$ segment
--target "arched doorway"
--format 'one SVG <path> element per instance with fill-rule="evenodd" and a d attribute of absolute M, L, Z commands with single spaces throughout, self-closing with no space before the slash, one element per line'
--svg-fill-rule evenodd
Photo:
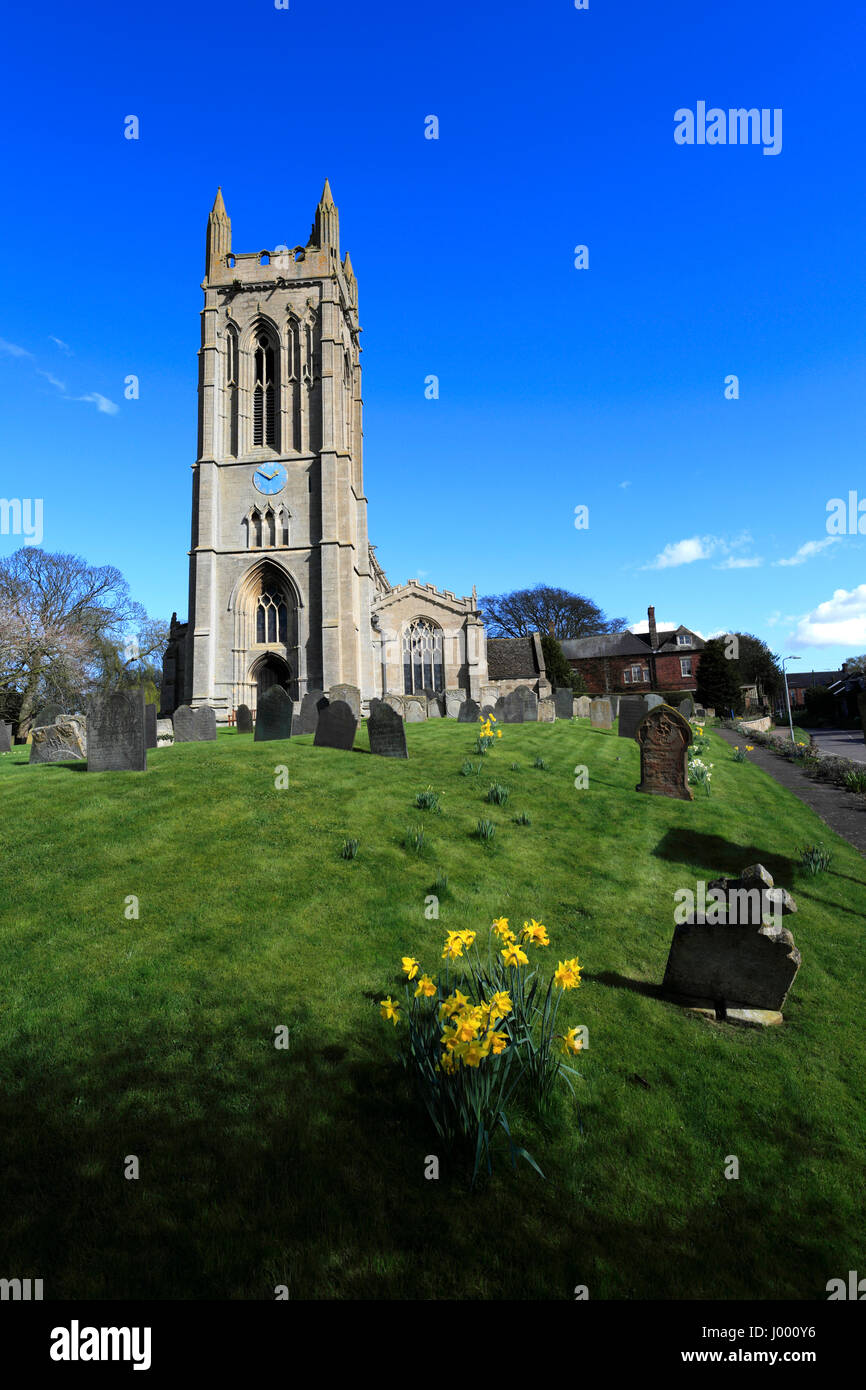
<path fill-rule="evenodd" d="M 256 696 L 257 704 L 266 691 L 278 685 L 291 695 L 292 673 L 289 664 L 273 653 L 268 653 L 256 663 L 251 673 L 256 685 Z"/>

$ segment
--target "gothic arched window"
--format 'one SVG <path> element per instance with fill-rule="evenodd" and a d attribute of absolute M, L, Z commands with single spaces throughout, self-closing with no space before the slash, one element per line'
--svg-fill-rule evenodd
<path fill-rule="evenodd" d="M 253 445 L 275 448 L 275 352 L 273 343 L 267 333 L 262 331 L 256 335 L 254 342 L 253 432 Z"/>
<path fill-rule="evenodd" d="M 256 609 L 256 643 L 287 643 L 287 623 L 288 611 L 284 595 L 278 591 L 269 589 L 262 592 L 258 599 Z"/>
<path fill-rule="evenodd" d="M 228 448 L 231 455 L 236 456 L 238 451 L 238 340 L 236 330 L 230 325 L 226 335 L 226 387 L 228 410 Z"/>
<path fill-rule="evenodd" d="M 428 618 L 419 618 L 407 625 L 403 632 L 402 645 L 404 680 L 404 693 L 410 694 L 429 689 L 444 691 L 443 636 L 442 629 Z"/>

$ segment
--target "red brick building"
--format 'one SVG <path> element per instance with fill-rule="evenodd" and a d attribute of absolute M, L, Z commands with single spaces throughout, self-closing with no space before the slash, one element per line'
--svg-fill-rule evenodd
<path fill-rule="evenodd" d="M 645 633 L 624 632 L 562 641 L 560 645 L 571 666 L 583 675 L 587 689 L 591 694 L 695 691 L 701 651 L 705 645 L 703 639 L 684 626 L 659 632 L 656 626 L 654 606 L 648 608 L 649 631 Z"/>

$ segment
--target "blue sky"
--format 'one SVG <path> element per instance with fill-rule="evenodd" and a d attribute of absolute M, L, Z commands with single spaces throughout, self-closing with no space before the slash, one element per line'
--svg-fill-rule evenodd
<path fill-rule="evenodd" d="M 639 621 L 653 602 L 661 623 L 753 631 L 806 668 L 829 668 L 866 647 L 866 534 L 828 535 L 827 502 L 856 492 L 866 529 L 862 59 L 866 22 L 856 6 L 733 1 L 723 6 L 591 2 L 435 4 L 291 0 L 288 11 L 262 1 L 18 9 L 6 17 L 3 297 L 0 309 L 0 496 L 44 499 L 44 546 L 119 566 L 153 615 L 185 614 L 205 222 L 220 183 L 239 250 L 305 242 L 325 175 L 329 176 L 359 284 L 365 399 L 365 471 L 371 538 L 393 583 L 415 575 L 461 593 L 499 591 L 544 581 L 588 594 L 610 614 Z M 783 110 L 782 147 L 675 143 L 675 111 L 709 107 Z M 123 139 L 126 115 L 140 117 L 140 139 Z M 128 374 L 140 377 L 140 400 L 123 399 Z M 589 246 L 589 269 L 575 269 L 574 246 Z M 427 115 L 439 116 L 439 140 L 423 138 Z M 739 400 L 725 400 L 725 377 L 739 377 Z M 439 400 L 424 398 L 428 375 L 439 376 Z M 0 535 L 0 555 L 17 548 L 21 537 Z M 573 526 L 578 505 L 589 507 L 588 529 Z"/>

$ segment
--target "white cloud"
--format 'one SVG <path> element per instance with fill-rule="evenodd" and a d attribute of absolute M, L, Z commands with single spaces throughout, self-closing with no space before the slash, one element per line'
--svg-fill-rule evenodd
<path fill-rule="evenodd" d="M 65 383 L 61 381 L 51 373 L 37 367 L 37 372 L 62 392 L 65 393 L 67 388 Z"/>
<path fill-rule="evenodd" d="M 33 354 L 26 349 L 4 339 L 0 338 L 0 350 L 14 357 L 32 358 Z"/>
<path fill-rule="evenodd" d="M 795 566 L 804 563 L 830 546 L 839 543 L 841 538 L 837 536 L 827 536 L 818 541 L 809 541 L 800 546 L 796 553 L 791 557 L 778 560 L 773 562 L 776 566 Z"/>
<path fill-rule="evenodd" d="M 866 584 L 862 584 L 850 591 L 839 589 L 834 591 L 832 599 L 820 604 L 810 613 L 799 619 L 795 630 L 789 639 L 795 646 L 828 646 L 839 645 L 862 650 L 866 645 Z"/>
<path fill-rule="evenodd" d="M 730 556 L 721 564 L 715 567 L 716 569 L 725 570 L 743 569 L 760 567 L 763 563 L 762 557 L 738 557 Z"/>
<path fill-rule="evenodd" d="M 631 481 L 623 481 L 618 485 L 620 489 L 626 489 L 631 486 Z"/>
<path fill-rule="evenodd" d="M 96 404 L 99 412 L 113 415 L 119 412 L 119 406 L 104 396 L 97 392 L 92 392 L 85 395 L 70 398 L 77 401 L 92 403 Z"/>
<path fill-rule="evenodd" d="M 72 350 L 70 346 L 63 341 L 53 335 L 49 335 L 49 340 L 51 341 L 67 355 L 72 355 Z"/>
<path fill-rule="evenodd" d="M 698 560 L 709 558 L 719 543 L 715 537 L 695 537 L 668 544 L 656 557 L 654 561 L 642 568 L 647 569 L 666 569 L 692 563 Z"/>

